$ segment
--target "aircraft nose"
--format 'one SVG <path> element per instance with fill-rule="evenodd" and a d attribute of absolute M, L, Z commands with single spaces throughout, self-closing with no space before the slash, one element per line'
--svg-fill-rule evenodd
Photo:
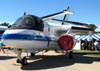
<path fill-rule="evenodd" d="M 8 37 L 8 35 L 4 34 L 2 36 L 2 40 L 6 40 Z"/>
<path fill-rule="evenodd" d="M 26 33 L 27 30 L 7 30 L 2 34 L 2 39 L 1 40 L 2 40 L 2 42 L 7 46 L 9 47 L 16 48 L 18 46 L 18 47 L 22 47 L 23 44 L 28 44 L 26 43 L 25 38 L 26 40 L 30 40 L 31 38 L 34 38 L 30 36 L 28 33 L 30 33 L 30 32 Z M 19 44 L 22 44 L 22 45 L 19 45 Z M 24 41 L 23 41 L 24 40 Z M 24 41 L 25 41 L 25 42 Z"/>
<path fill-rule="evenodd" d="M 15 36 L 12 34 L 11 34 L 6 33 L 2 34 L 1 42 L 2 40 L 3 44 L 9 47 L 11 47 L 13 42 L 15 43 L 16 42 L 12 41 L 16 36 Z M 16 41 L 16 40 L 15 39 L 15 41 Z"/>
<path fill-rule="evenodd" d="M 9 47 L 14 47 L 14 46 L 19 44 L 21 42 L 16 41 L 18 40 L 13 38 L 17 37 L 12 34 L 3 34 L 2 37 L 1 42 L 2 40 L 3 44 Z"/>
<path fill-rule="evenodd" d="M 6 34 L 2 34 L 1 42 L 2 41 L 5 45 L 6 43 L 6 42 L 9 37 L 10 36 Z"/>

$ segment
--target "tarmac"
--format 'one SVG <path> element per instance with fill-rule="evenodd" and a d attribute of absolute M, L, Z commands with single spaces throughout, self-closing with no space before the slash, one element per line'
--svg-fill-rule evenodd
<path fill-rule="evenodd" d="M 45 53 L 41 52 L 35 55 L 37 56 L 33 57 L 30 57 L 28 53 L 28 63 L 27 65 L 23 65 L 23 66 L 20 64 L 16 64 L 16 54 L 12 53 L 14 52 L 8 51 L 4 54 L 3 52 L 0 52 L 0 71 L 99 71 L 100 69 L 100 58 L 98 57 L 85 56 L 81 55 L 74 55 L 74 58 L 73 59 L 69 59 L 68 56 L 64 56 L 63 54 L 59 53 L 55 53 L 54 51 L 50 51 Z M 23 53 L 22 56 L 27 56 L 27 54 L 25 53 Z"/>

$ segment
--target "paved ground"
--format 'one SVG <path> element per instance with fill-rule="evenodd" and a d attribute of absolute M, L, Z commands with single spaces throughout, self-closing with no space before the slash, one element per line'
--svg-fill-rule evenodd
<path fill-rule="evenodd" d="M 54 70 L 59 71 L 99 71 L 100 69 L 100 58 L 94 57 L 84 56 L 78 55 L 74 55 L 74 58 L 72 59 L 68 59 L 68 57 L 66 57 L 61 54 L 56 53 L 52 51 L 45 53 L 44 54 L 42 57 L 42 53 L 38 53 L 36 57 L 31 57 L 33 58 L 28 57 L 28 62 L 29 64 L 25 66 L 21 66 L 20 64 L 15 64 L 16 60 L 16 54 L 12 53 L 13 52 L 8 51 L 8 54 L 2 54 L 4 53 L 0 52 L 0 71 L 56 71 Z M 23 54 L 23 56 L 25 56 L 28 54 Z"/>

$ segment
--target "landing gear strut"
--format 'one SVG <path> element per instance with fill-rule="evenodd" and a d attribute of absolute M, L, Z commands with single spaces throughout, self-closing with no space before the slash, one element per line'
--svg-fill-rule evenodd
<path fill-rule="evenodd" d="M 69 51 L 69 59 L 72 59 L 73 57 L 73 52 L 71 51 Z"/>
<path fill-rule="evenodd" d="M 16 62 L 19 63 L 23 64 L 21 65 L 26 65 L 27 63 L 27 58 L 25 57 L 21 58 L 22 50 L 23 49 L 18 49 L 18 54 Z"/>
<path fill-rule="evenodd" d="M 72 59 L 73 57 L 73 51 L 66 51 L 65 54 L 66 57 L 67 55 L 69 59 Z"/>

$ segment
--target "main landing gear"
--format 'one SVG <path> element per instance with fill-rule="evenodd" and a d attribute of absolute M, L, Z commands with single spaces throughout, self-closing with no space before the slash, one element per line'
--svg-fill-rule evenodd
<path fill-rule="evenodd" d="M 72 59 L 73 57 L 73 51 L 69 51 L 69 59 Z"/>
<path fill-rule="evenodd" d="M 30 56 L 33 57 L 35 56 L 35 53 L 30 53 Z"/>
<path fill-rule="evenodd" d="M 73 57 L 73 51 L 66 51 L 65 56 L 68 56 L 69 59 L 72 59 Z"/>

